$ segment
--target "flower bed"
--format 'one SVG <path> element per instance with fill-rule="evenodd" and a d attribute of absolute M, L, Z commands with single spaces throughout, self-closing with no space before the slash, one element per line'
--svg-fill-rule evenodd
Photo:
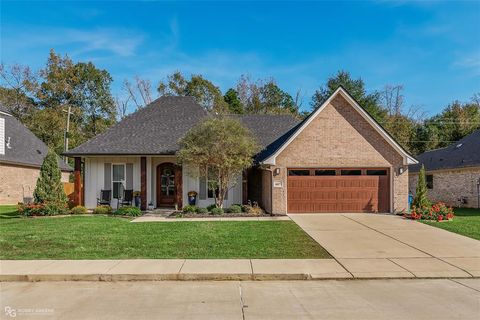
<path fill-rule="evenodd" d="M 444 202 L 439 202 L 429 207 L 425 207 L 417 208 L 413 206 L 409 214 L 405 214 L 404 217 L 408 219 L 419 220 L 427 220 L 446 221 L 454 219 L 454 212 L 452 208 L 446 206 Z"/>
<path fill-rule="evenodd" d="M 170 218 L 198 218 L 221 217 L 260 217 L 273 216 L 265 213 L 259 206 L 233 204 L 231 207 L 225 209 L 216 207 L 214 204 L 206 208 L 199 207 L 190 205 L 184 207 L 182 211 L 175 212 L 168 216 Z"/>

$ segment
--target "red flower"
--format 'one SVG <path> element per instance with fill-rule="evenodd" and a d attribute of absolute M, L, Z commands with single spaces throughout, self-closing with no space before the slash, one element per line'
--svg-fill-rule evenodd
<path fill-rule="evenodd" d="M 439 215 L 438 217 L 438 221 L 442 221 L 443 219 L 443 215 Z"/>

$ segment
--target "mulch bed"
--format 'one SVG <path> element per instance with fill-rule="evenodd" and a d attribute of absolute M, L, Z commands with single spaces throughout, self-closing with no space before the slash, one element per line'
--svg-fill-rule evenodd
<path fill-rule="evenodd" d="M 175 212 L 166 217 L 168 218 L 177 219 L 186 218 L 229 218 L 248 217 L 252 218 L 261 217 L 273 217 L 277 215 L 266 214 L 262 214 L 256 215 L 244 213 L 225 213 L 216 215 L 210 214 L 185 213 L 181 212 Z"/>

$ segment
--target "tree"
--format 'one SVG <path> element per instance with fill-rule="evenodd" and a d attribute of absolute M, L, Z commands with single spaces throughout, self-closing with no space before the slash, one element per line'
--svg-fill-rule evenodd
<path fill-rule="evenodd" d="M 206 177 L 209 180 L 208 187 L 215 195 L 215 204 L 222 209 L 226 193 L 233 185 L 239 175 L 246 169 L 252 165 L 254 155 L 259 149 L 251 132 L 237 120 L 225 117 L 210 117 L 188 131 L 186 135 L 181 139 L 180 143 L 181 149 L 176 153 L 180 163 L 189 165 L 200 169 L 198 175 Z M 192 171 L 191 175 L 196 175 Z"/>
<path fill-rule="evenodd" d="M 224 99 L 228 106 L 228 109 L 230 113 L 239 114 L 243 114 L 244 112 L 244 108 L 241 102 L 238 97 L 238 94 L 236 90 L 232 88 L 231 88 L 224 94 Z"/>
<path fill-rule="evenodd" d="M 416 193 L 415 197 L 413 201 L 413 205 L 418 208 L 427 207 L 429 207 L 431 204 L 427 196 L 427 189 L 425 171 L 424 165 L 423 164 L 419 172 L 418 180 L 416 189 Z"/>
<path fill-rule="evenodd" d="M 361 78 L 357 79 L 352 79 L 350 73 L 345 71 L 338 71 L 336 75 L 329 78 L 325 86 L 321 86 L 318 90 L 316 90 L 312 98 L 312 109 L 315 109 L 321 106 L 335 90 L 337 90 L 339 86 L 343 86 L 356 101 L 378 122 L 382 124 L 386 121 L 387 112 L 380 104 L 380 95 L 378 92 L 374 92 L 367 94 L 364 81 Z"/>
<path fill-rule="evenodd" d="M 281 89 L 276 83 L 274 79 L 252 81 L 248 76 L 242 75 L 239 80 L 236 87 L 237 96 L 246 113 L 253 114 L 291 114 L 298 117 L 298 106 L 296 101 L 300 101 L 300 94 L 298 94 L 295 101 L 291 95 Z"/>
<path fill-rule="evenodd" d="M 58 157 L 50 148 L 42 164 L 39 177 L 33 194 L 35 203 L 53 203 L 59 205 L 67 205 L 67 198 L 61 182 L 61 172 L 58 165 Z"/>
<path fill-rule="evenodd" d="M 219 113 L 227 111 L 228 107 L 219 88 L 210 81 L 204 78 L 200 75 L 193 75 L 187 80 L 181 73 L 177 71 L 171 75 L 167 76 L 167 80 L 160 83 L 157 90 L 161 96 L 191 96 L 203 107 L 207 110 Z"/>

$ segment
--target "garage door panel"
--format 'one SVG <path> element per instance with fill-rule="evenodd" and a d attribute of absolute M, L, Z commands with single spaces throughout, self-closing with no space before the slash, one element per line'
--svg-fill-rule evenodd
<path fill-rule="evenodd" d="M 389 208 L 389 176 L 371 176 L 367 175 L 355 176 L 339 176 L 288 176 L 288 212 L 292 213 L 313 212 L 388 212 Z"/>

